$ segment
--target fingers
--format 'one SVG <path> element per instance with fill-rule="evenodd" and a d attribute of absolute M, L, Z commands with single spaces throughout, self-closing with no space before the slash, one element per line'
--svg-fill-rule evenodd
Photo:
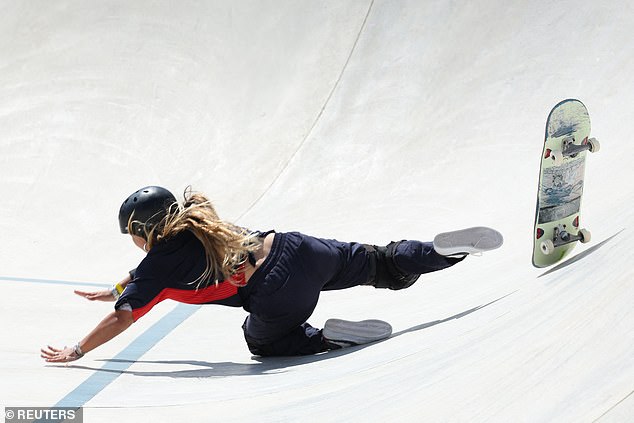
<path fill-rule="evenodd" d="M 75 290 L 74 293 L 87 299 L 92 301 L 95 299 L 96 293 L 92 293 L 81 291 Z"/>
<path fill-rule="evenodd" d="M 42 348 L 41 351 L 41 357 L 47 360 L 48 361 L 58 356 L 61 351 L 60 350 L 50 346 L 47 346 L 47 349 Z"/>
<path fill-rule="evenodd" d="M 67 361 L 64 357 L 60 356 L 54 356 L 46 357 L 42 356 L 42 358 L 44 358 L 46 362 L 55 363 L 59 362 L 63 362 Z"/>
<path fill-rule="evenodd" d="M 55 348 L 49 345 L 47 345 L 47 348 L 52 352 L 56 353 L 60 353 L 62 350 Z"/>
<path fill-rule="evenodd" d="M 87 292 L 76 290 L 75 289 L 74 293 L 87 299 L 91 301 L 99 300 L 102 301 L 112 301 L 114 298 L 110 290 L 94 292 Z"/>
<path fill-rule="evenodd" d="M 66 362 L 71 361 L 73 360 L 69 360 L 67 357 L 61 356 L 56 356 L 54 357 L 49 357 L 51 358 L 44 357 L 46 362 L 55 363 L 62 362 Z"/>
<path fill-rule="evenodd" d="M 45 359 L 46 362 L 54 362 L 52 363 L 61 362 L 66 362 L 73 361 L 77 359 L 74 355 L 73 351 L 66 348 L 62 350 L 55 348 L 49 345 L 47 349 L 41 348 L 41 358 Z"/>

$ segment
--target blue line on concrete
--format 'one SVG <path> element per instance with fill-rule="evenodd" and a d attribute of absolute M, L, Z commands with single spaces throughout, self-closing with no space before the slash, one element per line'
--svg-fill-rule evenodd
<path fill-rule="evenodd" d="M 197 311 L 202 306 L 198 305 L 177 304 L 177 306 L 144 332 L 111 360 L 105 364 L 97 371 L 90 376 L 76 388 L 60 400 L 54 407 L 62 407 L 79 408 L 93 398 L 127 369 L 169 333 Z M 0 276 L 0 281 L 9 281 L 33 283 L 82 286 L 108 287 L 110 284 L 77 282 L 59 280 L 27 278 Z M 59 420 L 41 420 L 38 422 L 59 422 Z"/>
<path fill-rule="evenodd" d="M 201 306 L 197 305 L 178 304 L 175 308 L 150 327 L 110 361 L 106 362 L 100 369 L 90 376 L 76 388 L 58 402 L 54 407 L 81 407 L 117 378 L 124 371 L 168 334 L 189 317 L 195 313 Z"/>
<path fill-rule="evenodd" d="M 111 360 L 107 362 L 98 370 L 90 376 L 76 388 L 59 401 L 54 407 L 64 407 L 79 408 L 94 397 L 132 365 L 136 361 L 168 334 L 198 310 L 202 306 L 196 305 L 178 304 L 175 308 L 144 332 Z"/>
<path fill-rule="evenodd" d="M 109 287 L 114 284 L 99 283 L 81 282 L 76 282 L 60 280 L 28 278 L 14 277 L 0 276 L 0 281 L 6 281 L 25 282 L 29 283 L 52 284 L 60 285 L 81 286 Z"/>

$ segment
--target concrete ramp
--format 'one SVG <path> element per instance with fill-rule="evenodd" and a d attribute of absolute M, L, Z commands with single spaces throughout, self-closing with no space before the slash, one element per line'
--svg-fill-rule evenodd
<path fill-rule="evenodd" d="M 84 407 L 84 422 L 135 421 L 325 422 L 515 421 L 626 422 L 634 417 L 634 235 L 634 194 L 631 139 L 634 90 L 633 6 L 629 2 L 470 1 L 248 1 L 25 2 L 8 0 L 0 6 L 0 271 L 2 331 L 0 405 L 7 407 Z M 423 276 L 411 289 L 396 292 L 363 288 L 324 293 L 310 323 L 321 327 L 327 318 L 382 319 L 392 323 L 395 335 L 382 343 L 309 357 L 264 359 L 251 356 L 242 338 L 243 310 L 162 302 L 120 336 L 68 366 L 47 365 L 39 356 L 39 347 L 72 345 L 87 334 L 112 308 L 112 303 L 91 303 L 73 294 L 73 289 L 98 290 L 119 281 L 143 256 L 118 230 L 116 217 L 121 201 L 133 190 L 154 183 L 180 194 L 188 184 L 212 197 L 222 217 L 253 229 L 297 230 L 314 235 L 377 244 L 405 238 L 431 240 L 436 233 L 476 225 L 492 226 L 505 234 L 505 247 L 441 272 Z M 601 152 L 588 156 L 581 225 L 592 231 L 593 239 L 556 267 L 537 269 L 531 265 L 532 232 L 545 121 L 551 107 L 564 98 L 579 98 L 589 108 L 593 135 L 602 141 Z"/>

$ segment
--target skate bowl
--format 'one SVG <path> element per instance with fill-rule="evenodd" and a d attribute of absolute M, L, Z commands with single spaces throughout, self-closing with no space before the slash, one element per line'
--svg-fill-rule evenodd
<path fill-rule="evenodd" d="M 626 421 L 634 416 L 634 328 L 633 173 L 628 145 L 633 105 L 634 44 L 630 43 L 634 9 L 628 2 L 443 2 L 391 1 L 149 2 L 71 2 L 5 2 L 0 19 L 0 144 L 1 312 L 3 323 L 1 406 L 6 407 L 82 407 L 84 422 L 135 421 L 323 422 L 448 421 Z M 72 345 L 89 333 L 112 308 L 112 303 L 88 301 L 73 294 L 73 289 L 96 290 L 112 286 L 144 257 L 118 229 L 116 219 L 121 201 L 140 186 L 163 185 L 179 195 L 188 185 L 211 196 L 221 217 L 256 230 L 298 231 L 322 237 L 379 244 L 402 239 L 430 240 L 439 232 L 481 225 L 494 227 L 505 235 L 504 247 L 424 277 L 408 290 L 392 291 L 363 287 L 324 293 L 309 323 L 320 328 L 327 318 L 387 320 L 395 330 L 391 338 L 375 344 L 307 357 L 259 358 L 248 353 L 240 327 L 247 312 L 234 308 L 161 303 L 118 337 L 69 365 L 48 365 L 39 356 L 40 347 Z M 586 104 L 602 151 L 588 156 L 581 220 L 594 238 L 555 266 L 538 270 L 531 265 L 537 183 L 546 117 L 556 102 L 576 97 Z"/>

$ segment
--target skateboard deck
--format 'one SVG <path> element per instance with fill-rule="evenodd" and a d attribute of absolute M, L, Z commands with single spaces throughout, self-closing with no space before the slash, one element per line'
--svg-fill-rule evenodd
<path fill-rule="evenodd" d="M 547 119 L 544 146 L 541 158 L 541 162 L 534 231 L 533 265 L 540 268 L 549 266 L 563 259 L 575 246 L 577 242 L 590 242 L 590 232 L 580 227 L 580 214 L 583 191 L 586 157 L 588 151 L 594 152 L 599 150 L 599 142 L 589 137 L 591 128 L 590 117 L 584 104 L 577 99 L 569 99 L 561 102 L 552 109 Z"/>

